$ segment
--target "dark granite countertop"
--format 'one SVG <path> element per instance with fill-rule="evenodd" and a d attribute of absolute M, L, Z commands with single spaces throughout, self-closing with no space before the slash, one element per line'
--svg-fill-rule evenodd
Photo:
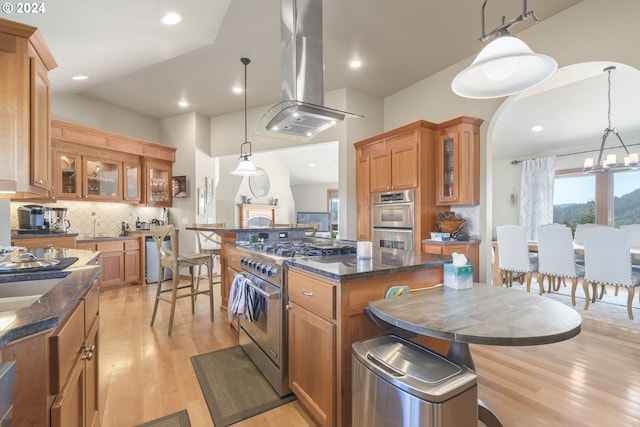
<path fill-rule="evenodd" d="M 374 250 L 372 259 L 367 260 L 357 259 L 356 255 L 322 256 L 287 259 L 285 265 L 298 268 L 307 271 L 335 280 L 342 281 L 414 270 L 419 270 L 436 268 L 451 262 L 451 257 L 427 253 L 407 251 L 393 251 Z"/>
<path fill-rule="evenodd" d="M 80 236 L 76 241 L 81 243 L 90 242 L 112 241 L 125 240 L 130 240 L 139 238 L 139 236 L 131 235 L 127 235 L 123 236 L 98 236 L 94 237 L 88 236 Z"/>
<path fill-rule="evenodd" d="M 85 291 L 90 287 L 100 271 L 100 266 L 93 264 L 100 253 L 74 249 L 58 249 L 48 256 L 63 258 L 78 258 L 75 262 L 64 270 L 54 270 L 26 273 L 1 274 L 0 288 L 14 282 L 47 280 L 58 281 L 51 289 L 29 306 L 15 310 L 0 311 L 0 349 L 14 341 L 56 327 Z"/>
<path fill-rule="evenodd" d="M 28 239 L 46 238 L 57 237 L 71 237 L 78 236 L 78 233 L 42 233 L 24 234 L 20 234 L 13 230 L 11 232 L 11 238 L 16 239 L 16 238 L 23 239 L 21 238 Z"/>

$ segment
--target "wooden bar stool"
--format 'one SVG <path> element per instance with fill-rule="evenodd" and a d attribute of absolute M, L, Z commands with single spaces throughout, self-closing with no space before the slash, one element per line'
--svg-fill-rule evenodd
<path fill-rule="evenodd" d="M 213 258 L 208 254 L 179 254 L 176 249 L 175 230 L 171 224 L 167 226 L 150 226 L 150 235 L 155 242 L 159 263 L 157 288 L 151 322 L 152 327 L 154 323 L 159 301 L 164 301 L 170 303 L 171 307 L 168 330 L 168 335 L 171 335 L 177 299 L 187 297 L 191 298 L 192 314 L 195 314 L 195 296 L 199 294 L 208 294 L 210 302 L 210 315 L 212 323 L 214 319 L 213 298 Z M 195 288 L 194 267 L 206 265 L 208 273 L 209 285 L 207 290 L 199 290 Z M 163 289 L 162 282 L 164 268 L 172 269 L 173 278 L 171 287 Z M 179 270 L 185 267 L 189 267 L 190 275 L 190 283 L 186 285 L 179 285 Z M 162 244 L 168 236 L 170 240 L 170 247 Z M 171 294 L 167 297 L 163 294 Z"/>
<path fill-rule="evenodd" d="M 214 268 L 216 256 L 220 261 L 221 251 L 221 243 L 217 234 L 212 230 L 203 230 L 203 228 L 224 228 L 227 223 L 219 223 L 199 224 L 195 223 L 191 226 L 194 228 L 200 228 L 200 230 L 194 230 L 196 234 L 198 253 L 203 254 L 208 254 L 211 258 L 211 268 Z M 196 284 L 196 289 L 199 289 L 199 285 L 201 272 L 201 266 L 198 266 L 198 276 Z M 221 274 L 216 274 L 217 279 L 213 282 L 214 284 L 221 283 Z"/>

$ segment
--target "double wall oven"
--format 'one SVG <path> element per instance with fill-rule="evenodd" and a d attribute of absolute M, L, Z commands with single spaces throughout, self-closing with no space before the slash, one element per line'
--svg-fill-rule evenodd
<path fill-rule="evenodd" d="M 354 245 L 329 243 L 305 242 L 301 240 L 255 243 L 248 245 L 237 246 L 241 259 L 241 273 L 245 280 L 245 294 L 250 308 L 248 315 L 240 317 L 239 330 L 239 342 L 245 352 L 280 396 L 289 394 L 287 369 L 286 284 L 285 261 L 295 257 L 355 254 L 357 249 Z"/>
<path fill-rule="evenodd" d="M 406 250 L 410 251 L 414 249 L 414 212 L 415 194 L 413 189 L 407 190 L 395 191 L 372 194 L 372 204 L 373 246 L 379 248 Z"/>

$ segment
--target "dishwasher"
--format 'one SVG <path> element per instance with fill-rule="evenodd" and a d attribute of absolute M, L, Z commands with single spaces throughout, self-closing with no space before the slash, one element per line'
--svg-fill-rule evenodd
<path fill-rule="evenodd" d="M 145 237 L 145 261 L 146 279 L 146 283 L 156 283 L 158 280 L 158 267 L 159 261 L 156 246 L 153 238 L 148 236 L 149 237 Z M 171 280 L 173 278 L 171 269 L 164 269 L 163 281 Z M 171 244 L 170 237 L 166 237 L 162 244 L 164 247 L 171 248 Z"/>
<path fill-rule="evenodd" d="M 478 427 L 477 375 L 474 371 L 453 362 L 421 346 L 394 335 L 385 335 L 352 344 L 352 427 Z"/>

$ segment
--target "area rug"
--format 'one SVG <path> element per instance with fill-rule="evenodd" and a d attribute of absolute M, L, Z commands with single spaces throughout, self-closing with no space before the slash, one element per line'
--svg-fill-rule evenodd
<path fill-rule="evenodd" d="M 230 348 L 190 357 L 214 423 L 216 427 L 225 427 L 295 400 L 295 395 L 289 395 L 281 399 L 239 345 Z"/>
<path fill-rule="evenodd" d="M 137 425 L 136 427 L 191 427 L 191 426 L 187 410 L 183 410 L 142 424 Z"/>

